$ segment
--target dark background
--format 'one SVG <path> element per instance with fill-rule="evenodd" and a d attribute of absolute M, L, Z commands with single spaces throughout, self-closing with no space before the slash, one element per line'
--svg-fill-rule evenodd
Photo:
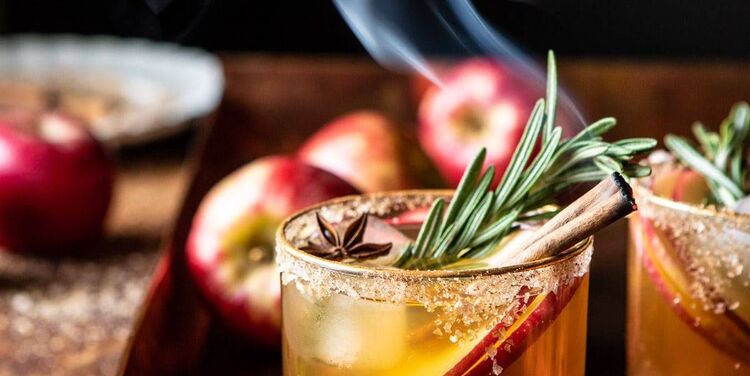
<path fill-rule="evenodd" d="M 60 1 L 38 0 L 0 0 L 0 29 L 4 34 L 23 32 L 64 32 L 148 37 L 153 39 L 175 41 L 216 51 L 253 51 L 299 53 L 335 53 L 358 54 L 364 50 L 341 18 L 330 0 L 293 1 L 289 0 L 261 1 L 235 0 L 83 0 Z M 747 30 L 750 13 L 750 2 L 742 0 L 705 1 L 693 0 L 524 0 L 520 1 L 474 0 L 475 5 L 488 20 L 523 47 L 534 53 L 540 53 L 551 48 L 564 55 L 583 56 L 651 57 L 728 58 L 740 58 L 750 55 L 750 34 Z"/>

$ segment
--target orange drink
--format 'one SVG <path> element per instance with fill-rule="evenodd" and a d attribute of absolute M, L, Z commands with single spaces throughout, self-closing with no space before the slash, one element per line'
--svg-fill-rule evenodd
<path fill-rule="evenodd" d="M 282 277 L 283 366 L 286 375 L 583 375 L 585 367 L 585 346 L 589 264 L 592 251 L 590 238 L 557 255 L 517 266 L 497 267 L 492 265 L 492 256 L 434 270 L 409 270 L 394 267 L 378 259 L 359 261 L 335 261 L 318 257 L 304 250 L 318 236 L 316 214 L 340 230 L 363 213 L 368 213 L 371 219 L 363 240 L 376 243 L 393 242 L 394 252 L 399 250 L 398 234 L 391 233 L 395 227 L 408 237 L 411 227 L 393 219 L 428 208 L 437 197 L 448 197 L 448 192 L 424 191 L 408 191 L 349 197 L 333 200 L 294 215 L 282 224 L 277 235 L 277 259 Z M 518 243 L 512 240 L 525 234 L 522 230 L 501 244 L 495 254 Z M 377 230 L 384 222 L 394 227 L 385 230 Z"/>
<path fill-rule="evenodd" d="M 635 189 L 640 211 L 630 219 L 628 302 L 628 366 L 630 375 L 750 375 L 750 267 L 750 216 L 675 201 L 655 195 L 648 187 L 642 186 Z"/>

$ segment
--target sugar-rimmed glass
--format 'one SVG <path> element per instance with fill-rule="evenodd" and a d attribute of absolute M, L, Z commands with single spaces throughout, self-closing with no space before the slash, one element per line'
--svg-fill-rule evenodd
<path fill-rule="evenodd" d="M 329 222 L 341 224 L 349 222 L 364 212 L 382 218 L 389 218 L 416 209 L 428 207 L 438 197 L 450 198 L 452 191 L 402 191 L 334 199 L 298 213 L 283 222 L 277 234 L 277 259 L 281 272 L 282 284 L 283 358 L 285 375 L 403 375 L 454 375 L 519 374 L 580 375 L 584 373 L 589 264 L 592 251 L 590 238 L 560 255 L 516 266 L 475 270 L 404 270 L 382 266 L 330 261 L 312 255 L 300 250 L 319 234 L 314 212 L 320 212 Z"/>
<path fill-rule="evenodd" d="M 628 259 L 628 374 L 633 375 L 731 375 L 750 375 L 750 216 L 708 207 L 700 207 L 657 196 L 648 187 L 650 179 L 644 179 L 633 188 L 640 210 L 629 218 L 630 233 Z"/>

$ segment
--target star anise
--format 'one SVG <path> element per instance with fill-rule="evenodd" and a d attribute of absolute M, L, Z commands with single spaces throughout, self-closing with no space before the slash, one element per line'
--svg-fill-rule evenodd
<path fill-rule="evenodd" d="M 332 260 L 339 261 L 348 258 L 359 260 L 370 259 L 379 257 L 388 254 L 392 247 L 392 243 L 385 243 L 381 244 L 373 243 L 363 243 L 363 240 L 368 218 L 368 213 L 364 213 L 352 222 L 345 230 L 343 237 L 337 232 L 333 225 L 326 221 L 320 214 L 316 212 L 316 217 L 320 232 L 322 236 L 328 244 L 328 248 L 314 244 L 302 249 L 313 255 Z"/>

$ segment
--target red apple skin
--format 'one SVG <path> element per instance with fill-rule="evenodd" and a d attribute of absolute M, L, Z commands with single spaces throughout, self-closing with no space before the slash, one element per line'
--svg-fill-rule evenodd
<path fill-rule="evenodd" d="M 513 77 L 513 72 L 497 62 L 487 59 L 471 59 L 460 64 L 446 74 L 442 88 L 436 87 L 429 88 L 420 104 L 418 114 L 419 121 L 418 138 L 425 152 L 432 160 L 448 184 L 455 187 L 459 182 L 465 169 L 482 147 L 487 147 L 487 157 L 484 166 L 494 165 L 497 170 L 494 184 L 498 182 L 507 167 L 517 144 L 520 139 L 537 96 L 528 86 Z"/>
<path fill-rule="evenodd" d="M 410 166 L 412 159 L 419 157 L 408 151 L 397 126 L 385 116 L 373 111 L 359 111 L 343 115 L 329 122 L 309 138 L 298 151 L 298 158 L 307 163 L 330 172 L 349 182 L 362 192 L 373 192 L 404 189 L 416 187 Z"/>
<path fill-rule="evenodd" d="M 82 122 L 60 113 L 48 113 L 39 115 L 31 114 L 7 116 L 0 114 L 0 196 L 0 249 L 21 253 L 29 252 L 51 256 L 63 256 L 89 250 L 89 246 L 100 237 L 111 197 L 114 178 L 112 160 L 101 144 L 89 134 Z"/>
<path fill-rule="evenodd" d="M 421 225 L 425 220 L 428 214 L 431 207 L 420 207 L 415 209 L 405 211 L 393 217 L 385 219 L 387 223 L 394 226 L 415 225 Z"/>
<path fill-rule="evenodd" d="M 538 297 L 541 301 L 528 315 L 518 328 L 503 341 L 499 341 L 497 334 L 507 329 L 511 326 L 501 321 L 463 358 L 450 370 L 444 375 L 449 376 L 471 376 L 492 375 L 492 365 L 496 364 L 504 369 L 509 367 L 554 321 L 574 295 L 581 283 L 582 278 L 576 278 L 570 283 L 562 287 L 557 293 L 551 292 Z M 497 350 L 494 360 L 487 356 L 487 350 L 491 346 Z M 523 304 L 516 314 L 520 315 L 524 309 L 529 309 L 529 305 Z M 510 345 L 510 351 L 506 350 L 506 345 Z"/>
<path fill-rule="evenodd" d="M 251 162 L 220 181 L 204 198 L 194 218 L 186 248 L 188 265 L 197 286 L 210 305 L 226 325 L 251 341 L 262 345 L 277 346 L 280 342 L 280 296 L 279 275 L 272 257 L 275 230 L 284 217 L 313 204 L 335 197 L 358 193 L 356 189 L 341 179 L 325 171 L 286 156 L 269 156 Z"/>
<path fill-rule="evenodd" d="M 674 189 L 673 198 L 674 200 L 693 204 L 701 204 L 710 193 L 710 189 L 705 179 L 701 174 L 689 169 L 685 169 L 679 176 Z"/>
<path fill-rule="evenodd" d="M 686 170 L 682 168 L 675 168 L 675 169 L 662 173 L 654 177 L 651 189 L 655 195 L 666 198 L 673 199 L 675 194 L 675 188 L 681 176 Z"/>

